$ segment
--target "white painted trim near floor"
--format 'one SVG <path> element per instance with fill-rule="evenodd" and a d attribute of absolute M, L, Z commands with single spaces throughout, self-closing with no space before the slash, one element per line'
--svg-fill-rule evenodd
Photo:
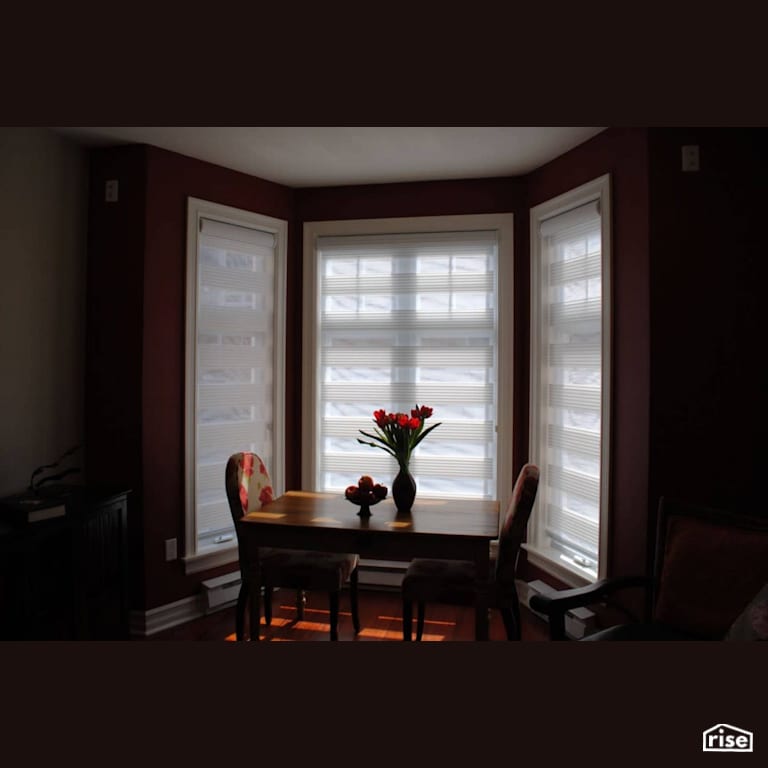
<path fill-rule="evenodd" d="M 236 600 L 221 604 L 206 612 L 206 597 L 201 593 L 161 606 L 146 611 L 134 610 L 130 612 L 130 635 L 134 637 L 148 637 L 181 624 L 200 618 L 205 615 L 234 605 Z M 399 563 L 391 565 L 403 566 L 390 568 L 385 565 L 378 565 L 382 561 L 371 561 L 377 565 L 361 566 L 359 585 L 372 588 L 400 587 L 405 566 Z"/>
<path fill-rule="evenodd" d="M 146 637 L 178 625 L 200 618 L 204 613 L 201 595 L 194 595 L 174 602 L 145 611 L 135 610 L 130 612 L 130 632 L 132 636 Z"/>

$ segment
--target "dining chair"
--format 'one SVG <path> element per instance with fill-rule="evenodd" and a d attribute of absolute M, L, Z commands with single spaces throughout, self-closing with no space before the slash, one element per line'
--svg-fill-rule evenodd
<path fill-rule="evenodd" d="M 412 632 L 412 603 L 417 602 L 417 641 L 422 639 L 425 616 L 425 604 L 430 602 L 454 605 L 471 605 L 475 603 L 478 589 L 485 591 L 489 607 L 500 610 L 508 640 L 520 640 L 520 613 L 515 581 L 516 568 L 519 553 L 538 488 L 540 468 L 528 462 L 522 468 L 517 478 L 507 510 L 504 524 L 499 539 L 498 554 L 491 564 L 493 578 L 486 584 L 479 584 L 476 576 L 474 562 L 464 561 L 420 558 L 412 560 L 406 571 L 402 584 L 403 640 L 410 641 Z"/>
<path fill-rule="evenodd" d="M 360 632 L 358 609 L 358 555 L 350 554 L 271 548 L 259 548 L 259 576 L 263 587 L 265 623 L 270 626 L 272 616 L 272 590 L 277 587 L 296 589 L 300 594 L 296 607 L 301 603 L 301 593 L 306 590 L 326 591 L 329 595 L 330 617 L 330 640 L 338 640 L 339 595 L 345 583 L 349 580 L 351 613 L 355 634 Z M 260 594 L 252 595 L 248 587 L 250 574 L 257 565 L 249 560 L 244 540 L 240 533 L 242 517 L 247 513 L 259 510 L 274 498 L 270 477 L 264 463 L 256 453 L 240 452 L 232 455 L 226 464 L 225 483 L 227 496 L 237 535 L 241 584 L 236 606 L 236 638 L 243 641 L 246 607 L 252 599 L 257 626 L 251 628 L 251 639 L 257 633 L 260 613 Z"/>

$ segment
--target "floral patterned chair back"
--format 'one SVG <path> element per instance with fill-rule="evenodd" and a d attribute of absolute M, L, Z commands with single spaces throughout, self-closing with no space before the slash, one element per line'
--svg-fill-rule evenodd
<path fill-rule="evenodd" d="M 263 461 L 257 454 L 250 452 L 241 452 L 232 455 L 228 461 L 226 473 L 226 488 L 233 520 L 236 524 L 242 516 L 250 512 L 257 511 L 273 500 L 274 494 L 269 474 Z"/>
<path fill-rule="evenodd" d="M 244 515 L 250 512 L 257 511 L 273 499 L 273 491 L 270 478 L 264 462 L 257 454 L 250 452 L 239 452 L 231 455 L 226 466 L 225 479 L 225 487 L 231 513 L 237 536 L 241 575 L 244 581 L 248 562 L 244 544 L 239 535 L 239 522 Z"/>
<path fill-rule="evenodd" d="M 284 587 L 297 590 L 297 614 L 300 619 L 303 615 L 304 590 L 322 590 L 329 592 L 330 608 L 330 628 L 331 640 L 338 640 L 338 595 L 344 583 L 350 580 L 350 604 L 355 634 L 360 631 L 357 603 L 357 568 L 359 557 L 355 554 L 322 552 L 263 547 L 258 547 L 258 567 L 264 590 L 264 617 L 267 625 L 271 624 L 271 595 L 273 587 Z M 239 452 L 231 455 L 225 468 L 225 483 L 226 493 L 237 536 L 241 584 L 236 607 L 236 638 L 241 641 L 244 637 L 246 603 L 250 602 L 252 611 L 250 625 L 259 626 L 260 594 L 250 596 L 249 577 L 253 572 L 242 528 L 249 523 L 241 522 L 244 515 L 259 510 L 273 500 L 274 494 L 268 471 L 262 459 L 253 452 Z"/>

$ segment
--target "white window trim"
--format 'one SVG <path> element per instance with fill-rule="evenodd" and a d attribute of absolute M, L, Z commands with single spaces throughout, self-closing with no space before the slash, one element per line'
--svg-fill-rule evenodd
<path fill-rule="evenodd" d="M 302 410 L 303 439 L 302 454 L 302 487 L 311 490 L 316 478 L 315 447 L 317 439 L 315 417 L 318 400 L 317 386 L 318 360 L 317 239 L 323 236 L 452 231 L 492 230 L 498 231 L 498 383 L 499 401 L 497 405 L 497 494 L 502 512 L 506 508 L 514 483 L 511 471 L 505 473 L 502 468 L 512 466 L 513 422 L 513 275 L 513 213 L 490 214 L 325 221 L 305 222 L 303 230 L 303 377 Z"/>
<path fill-rule="evenodd" d="M 209 553 L 196 554 L 197 536 L 194 487 L 194 465 L 196 394 L 195 378 L 196 366 L 196 331 L 194 321 L 196 315 L 198 238 L 201 218 L 212 219 L 226 223 L 259 229 L 273 234 L 276 240 L 275 263 L 274 342 L 273 346 L 274 384 L 273 414 L 274 424 L 274 459 L 269 469 L 274 491 L 282 494 L 284 479 L 285 347 L 286 266 L 287 262 L 287 221 L 240 209 L 195 198 L 188 197 L 187 216 L 187 248 L 186 252 L 187 282 L 186 286 L 185 387 L 185 551 L 183 558 L 186 573 L 190 574 L 238 561 L 237 540 L 230 545 Z M 225 482 L 222 472 L 222 488 Z"/>
<path fill-rule="evenodd" d="M 536 417 L 533 400 L 539 389 L 540 360 L 538 354 L 540 329 L 535 319 L 539 317 L 540 301 L 538 287 L 540 283 L 540 239 L 537 234 L 541 221 L 593 200 L 599 200 L 601 219 L 602 316 L 601 437 L 601 469 L 598 571 L 597 579 L 604 578 L 608 571 L 608 562 L 610 462 L 611 360 L 612 295 L 611 254 L 611 211 L 610 174 L 606 174 L 530 209 L 531 277 L 531 338 L 530 385 L 531 401 L 529 431 L 530 437 L 530 461 L 536 463 L 539 455 L 537 440 Z M 549 552 L 536 546 L 539 525 L 536 504 L 528 526 L 528 543 L 523 545 L 529 562 L 572 586 L 583 586 L 593 583 L 594 578 L 574 564 L 554 559 Z"/>

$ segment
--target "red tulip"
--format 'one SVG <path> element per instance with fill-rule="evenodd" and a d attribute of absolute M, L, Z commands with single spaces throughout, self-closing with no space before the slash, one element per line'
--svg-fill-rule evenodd
<path fill-rule="evenodd" d="M 410 414 L 401 412 L 387 412 L 382 408 L 373 411 L 374 421 L 381 431 L 375 429 L 375 434 L 359 430 L 362 435 L 370 440 L 358 438 L 358 442 L 382 449 L 395 458 L 400 466 L 408 466 L 412 452 L 427 435 L 441 424 L 435 424 L 424 430 L 424 420 L 432 415 L 434 408 L 416 403 L 416 408 L 410 409 Z M 360 482 L 361 490 L 364 484 Z"/>

